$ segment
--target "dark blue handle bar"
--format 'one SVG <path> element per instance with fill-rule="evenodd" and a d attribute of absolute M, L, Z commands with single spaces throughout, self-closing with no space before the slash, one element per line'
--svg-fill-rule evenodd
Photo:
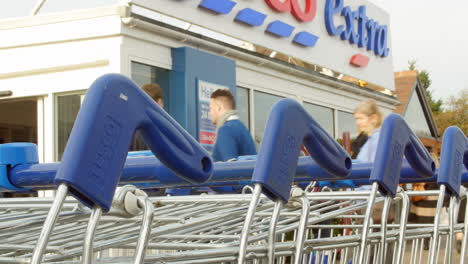
<path fill-rule="evenodd" d="M 129 157 L 126 161 L 120 180 L 119 185 L 144 183 L 147 188 L 188 187 L 234 186 L 250 184 L 253 171 L 255 167 L 255 160 L 231 162 L 222 162 L 214 163 L 214 172 L 211 178 L 203 184 L 192 184 L 178 177 L 158 160 L 153 156 L 145 157 Z M 45 163 L 43 164 L 27 164 L 17 165 L 9 171 L 9 179 L 14 186 L 19 188 L 50 189 L 55 187 L 54 178 L 60 163 Z M 337 180 L 336 176 L 330 174 L 317 165 L 310 157 L 300 157 L 297 165 L 294 182 L 327 181 Z M 371 172 L 373 163 L 354 163 L 352 173 L 346 178 L 356 182 L 360 185 L 369 184 L 369 176 Z M 404 162 L 400 172 L 400 183 L 427 182 L 437 182 L 437 174 L 429 178 L 421 178 L 420 175 L 405 162 Z M 468 184 L 468 171 L 464 170 L 461 181 Z M 5 190 L 1 191 L 16 191 L 15 189 Z"/>
<path fill-rule="evenodd" d="M 28 189 L 19 188 L 12 184 L 9 179 L 9 172 L 10 168 L 14 167 L 21 164 L 38 164 L 38 153 L 36 145 L 31 143 L 8 143 L 6 144 L 0 144 L 0 192 L 2 189 L 2 187 L 8 190 L 17 191 L 25 191 Z"/>
<path fill-rule="evenodd" d="M 390 114 L 384 121 L 382 125 L 373 169 L 370 177 L 370 181 L 379 183 L 380 192 L 387 193 L 392 196 L 396 195 L 400 172 L 402 165 L 404 155 L 411 167 L 422 177 L 429 177 L 433 176 L 435 169 L 435 164 L 427 150 L 400 115 L 394 114 Z"/>
<path fill-rule="evenodd" d="M 175 121 L 142 90 L 134 82 L 122 75 L 114 74 L 107 74 L 97 79 L 88 90 L 85 98 L 74 125 L 60 165 L 55 178 L 55 183 L 68 183 L 71 194 L 87 206 L 92 207 L 99 204 L 106 212 L 110 208 L 113 196 L 126 160 L 130 143 L 136 130 L 141 131 L 144 140 L 151 150 L 165 165 L 179 176 L 193 183 L 200 183 L 206 181 L 212 173 L 212 162 L 208 152 L 204 149 Z"/>
<path fill-rule="evenodd" d="M 460 176 L 462 174 L 463 168 L 468 169 L 468 140 L 459 127 L 452 126 L 447 128 L 443 135 L 442 148 L 440 160 L 440 167 L 439 171 L 438 184 L 445 184 L 451 192 L 457 196 L 459 196 L 460 182 L 461 181 Z"/>
<path fill-rule="evenodd" d="M 351 167 L 351 160 L 348 154 L 305 110 L 298 102 L 292 99 L 282 99 L 274 105 L 270 114 L 266 125 L 265 132 L 252 178 L 252 183 L 261 183 L 264 187 L 262 192 L 272 200 L 281 199 L 286 202 L 289 198 L 289 194 L 295 173 L 301 146 L 303 143 L 313 159 L 326 171 L 338 178 L 344 178 L 350 173 Z"/>

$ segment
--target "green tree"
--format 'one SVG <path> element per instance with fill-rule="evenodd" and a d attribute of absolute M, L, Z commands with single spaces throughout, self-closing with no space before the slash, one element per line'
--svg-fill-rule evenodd
<path fill-rule="evenodd" d="M 446 128 L 453 125 L 457 126 L 463 131 L 465 135 L 468 134 L 468 88 L 464 88 L 457 96 L 452 96 L 448 99 L 446 103 L 447 107 L 444 111 L 436 114 L 435 119 L 440 134 L 442 135 Z"/>
<path fill-rule="evenodd" d="M 432 92 L 429 88 L 432 82 L 430 77 L 430 73 L 426 70 L 418 70 L 417 67 L 417 60 L 410 60 L 412 61 L 408 61 L 409 66 L 409 70 L 414 70 L 418 71 L 418 74 L 421 84 L 425 91 L 426 96 L 429 102 L 431 107 L 431 111 L 434 113 L 440 113 L 442 110 L 442 106 L 443 102 L 441 99 L 437 100 L 436 101 L 433 97 Z"/>
<path fill-rule="evenodd" d="M 411 60 L 409 61 L 408 62 L 409 66 L 409 70 L 412 70 L 410 71 L 416 70 L 416 66 L 417 60 Z"/>

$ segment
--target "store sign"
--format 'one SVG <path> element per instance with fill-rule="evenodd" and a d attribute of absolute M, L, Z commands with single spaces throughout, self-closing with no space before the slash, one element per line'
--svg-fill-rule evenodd
<path fill-rule="evenodd" d="M 378 22 L 368 18 L 366 14 L 366 6 L 362 5 L 356 10 L 353 11 L 350 6 L 344 6 L 344 0 L 327 0 L 325 7 L 325 23 L 328 33 L 333 36 L 340 36 L 342 40 L 349 41 L 350 44 L 355 44 L 359 47 L 364 47 L 368 50 L 373 50 L 376 56 L 386 57 L 389 54 L 388 41 L 388 28 L 385 24 L 380 26 Z M 336 26 L 334 19 L 335 15 L 340 15 L 345 18 L 345 25 Z"/>
<path fill-rule="evenodd" d="M 299 0 L 287 0 L 283 1 L 277 0 L 265 0 L 266 3 L 273 9 L 279 12 L 290 12 L 298 21 L 303 22 L 307 22 L 311 21 L 315 18 L 317 5 L 317 0 L 305 0 L 304 6 L 306 7 L 302 8 Z"/>
<path fill-rule="evenodd" d="M 367 0 L 252 0 L 248 1 L 238 0 L 131 0 L 136 4 L 213 31 L 225 34 L 238 40 L 261 46 L 302 60 L 309 63 L 318 65 L 389 89 L 394 91 L 393 68 L 391 52 L 391 43 L 388 14 Z"/>
<path fill-rule="evenodd" d="M 362 5 L 356 10 L 352 10 L 351 6 L 344 6 L 344 0 L 326 0 L 324 15 L 326 29 L 331 36 L 340 36 L 342 40 L 349 41 L 350 45 L 355 44 L 359 47 L 364 47 L 368 50 L 374 51 L 375 55 L 383 57 L 388 56 L 389 50 L 387 47 L 388 33 L 388 27 L 385 25 L 381 25 L 376 21 L 367 17 L 366 12 L 366 6 Z M 283 1 L 277 0 L 264 0 L 272 9 L 278 12 L 289 12 L 300 22 L 310 22 L 315 18 L 316 12 L 317 0 L 303 0 L 304 8 L 300 5 L 299 0 L 287 0 Z M 335 25 L 335 16 L 342 16 L 345 20 L 345 24 L 341 25 Z"/>
<path fill-rule="evenodd" d="M 219 89 L 228 89 L 228 87 L 223 86 L 215 84 L 200 80 L 198 80 L 198 92 L 199 114 L 199 140 L 201 145 L 203 146 L 211 153 L 213 149 L 214 145 L 216 141 L 216 126 L 212 122 L 209 113 L 209 107 L 211 95 L 213 92 Z"/>

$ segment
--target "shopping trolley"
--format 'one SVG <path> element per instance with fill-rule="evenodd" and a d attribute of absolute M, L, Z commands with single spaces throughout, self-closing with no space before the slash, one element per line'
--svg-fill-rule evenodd
<path fill-rule="evenodd" d="M 126 152 L 125 147 L 128 143 L 135 129 L 142 128 L 144 137 L 153 152 L 164 165 L 172 170 L 179 177 L 185 178 L 185 184 L 193 184 L 205 181 L 211 176 L 212 164 L 205 151 L 168 116 L 136 88 L 134 84 L 122 76 L 108 75 L 99 79 L 92 85 L 74 126 L 62 162 L 43 169 L 55 173 L 54 183 L 59 184 L 56 197 L 47 216 L 32 255 L 23 254 L 24 259 L 15 257 L 15 261 L 23 262 L 30 257 L 32 263 L 42 262 L 44 252 L 48 252 L 47 244 L 54 236 L 52 231 L 68 191 L 81 203 L 76 203 L 72 211 L 62 214 L 56 226 L 61 233 L 69 227 L 67 220 L 77 221 L 81 224 L 90 217 L 84 237 L 77 236 L 84 241 L 82 258 L 84 263 L 91 263 L 93 248 L 107 248 L 101 244 L 96 244 L 100 237 L 97 232 L 98 223 L 104 221 L 105 217 L 117 215 L 111 209 L 112 195 L 125 162 Z M 280 103 L 278 107 L 285 109 L 278 112 L 276 120 L 285 120 L 285 112 L 290 111 L 297 114 L 299 118 L 303 118 L 294 132 L 284 136 L 277 147 L 280 151 L 278 176 L 282 180 L 287 180 L 286 184 L 279 184 L 268 175 L 262 174 L 256 178 L 257 184 L 254 190 L 254 205 L 259 202 L 260 185 L 265 185 L 269 195 L 285 201 L 289 198 L 290 187 L 297 162 L 300 145 L 303 141 L 308 148 L 330 153 L 327 157 L 320 159 L 315 155 L 318 164 L 333 178 L 348 175 L 350 168 L 350 158 L 339 146 L 297 103 L 291 100 Z M 144 216 L 141 237 L 148 237 L 153 209 L 147 198 L 135 197 L 129 200 L 134 208 L 144 208 Z M 77 232 L 68 241 L 59 241 L 61 254 L 55 256 L 47 255 L 44 261 L 55 261 L 77 256 L 79 252 L 76 247 Z M 135 262 L 141 263 L 144 255 L 140 242 L 137 246 L 138 253 Z M 38 220 L 33 223 L 23 215 L 23 227 L 37 224 Z M 242 237 L 248 237 L 244 227 L 252 228 L 251 220 L 248 225 L 243 224 Z M 128 192 L 124 195 L 120 194 L 114 199 L 127 201 Z M 17 164 L 11 163 L 7 169 L 13 171 Z M 146 114 L 131 119 L 137 112 Z M 82 226 L 74 226 L 75 230 L 83 230 Z M 23 151 L 24 163 L 29 163 Z M 243 246 L 235 245 L 241 253 Z M 101 218 L 103 211 L 110 214 Z M 117 230 L 111 235 L 119 237 Z M 259 166 L 255 166 L 253 175 Z M 120 242 L 129 240 L 120 238 Z M 277 164 L 272 164 L 269 170 Z M 9 252 L 5 255 L 15 255 Z M 15 229 L 7 226 L 8 230 Z M 7 155 L 14 155 L 11 151 Z M 198 211 L 197 216 L 203 214 Z M 8 152 L 8 146 L 4 150 Z"/>
<path fill-rule="evenodd" d="M 435 168 L 434 164 L 428 153 L 400 116 L 391 114 L 383 123 L 375 161 L 371 171 L 366 175 L 372 186 L 372 190 L 368 192 L 351 192 L 313 193 L 307 196 L 309 201 L 317 201 L 324 200 L 328 202 L 329 209 L 323 208 L 325 214 L 320 214 L 318 218 L 312 220 L 309 233 L 314 229 L 329 231 L 326 238 L 320 236 L 305 240 L 307 257 L 316 262 L 324 263 L 325 260 L 334 262 L 339 258 L 342 263 L 348 263 L 349 259 L 353 263 L 384 263 L 388 246 L 394 247 L 393 263 L 401 263 L 404 253 L 405 231 L 409 205 L 408 196 L 402 191 L 397 192 L 397 188 L 401 175 L 405 174 L 402 169 L 403 157 L 406 156 L 408 163 L 416 174 L 411 177 L 424 178 L 429 178 L 433 175 Z M 388 230 L 387 222 L 390 202 L 395 195 L 402 203 L 400 225 L 395 225 Z M 371 225 L 371 217 L 373 208 L 379 203 L 383 203 L 381 222 L 377 225 Z M 344 218 L 349 218 L 353 220 L 351 225 L 333 224 Z M 341 203 L 330 203 L 330 198 Z M 336 230 L 340 237 L 334 236 Z M 325 224 L 320 224 L 325 220 L 329 221 Z M 353 165 L 353 171 L 358 168 Z M 359 211 L 365 211 L 363 216 Z M 347 233 L 345 229 L 353 231 Z"/>
<path fill-rule="evenodd" d="M 368 248 L 364 254 L 364 260 L 359 259 L 362 255 L 361 250 L 365 227 L 362 223 L 346 226 L 341 224 L 335 225 L 323 223 L 328 220 L 337 220 L 348 217 L 362 221 L 363 216 L 358 214 L 357 211 L 369 208 L 368 200 L 372 192 L 303 193 L 295 189 L 288 203 L 278 214 L 277 206 L 270 203 L 267 209 L 261 208 L 260 217 L 251 220 L 255 229 L 250 232 L 254 238 L 246 247 L 246 261 L 252 261 L 272 263 L 272 259 L 279 263 L 297 262 L 302 263 L 334 263 L 338 260 L 347 264 L 349 259 L 354 263 L 380 263 L 386 256 L 382 253 L 389 245 L 395 247 L 392 263 L 402 263 L 404 256 L 405 242 L 414 238 L 406 235 L 408 204 L 408 195 L 400 188 L 397 198 L 405 202 L 401 211 L 407 213 L 400 218 L 400 224 L 388 225 L 383 224 L 375 225 L 368 224 L 368 233 L 365 246 Z M 238 247 L 235 243 L 233 247 L 200 251 L 196 255 L 188 254 L 169 254 L 150 257 L 154 261 L 164 261 L 178 263 L 209 263 L 234 262 L 239 260 L 236 256 Z M 420 181 L 424 180 L 428 181 L 436 179 L 432 175 L 433 165 L 428 155 L 423 150 L 422 154 L 428 170 L 426 178 L 422 178 L 412 169 L 403 163 L 403 156 L 400 156 L 401 170 L 397 175 L 401 175 L 400 182 Z M 347 235 L 335 236 L 333 231 L 349 228 L 355 231 Z M 407 144 L 413 144 L 410 140 L 411 132 L 406 126 L 400 125 L 400 130 L 407 131 Z M 387 197 L 375 193 L 376 198 L 372 205 L 376 205 L 376 201 L 384 203 Z M 361 168 L 356 165 L 356 175 L 350 174 L 351 179 L 365 170 L 361 163 Z M 236 239 L 242 221 L 238 221 L 232 226 L 237 226 L 237 232 L 230 239 Z M 309 204 L 308 209 L 300 198 L 305 198 Z M 327 230 L 331 231 L 327 236 L 321 236 Z M 386 219 L 385 208 L 382 219 Z M 379 229 L 371 233 L 371 229 Z M 298 243 L 302 244 L 302 248 L 298 247 Z M 394 126 L 389 126 L 394 132 Z M 367 169 L 367 175 L 372 174 Z M 297 176 L 294 181 L 300 181 Z M 262 201 L 261 206 L 267 206 Z M 387 231 L 387 227 L 394 230 Z M 369 251 L 374 252 L 372 257 Z M 395 118 L 396 122 L 402 122 Z M 301 170 L 300 165 L 297 170 Z M 213 240 L 214 244 L 219 245 Z"/>
<path fill-rule="evenodd" d="M 106 163 L 112 177 L 109 192 L 114 193 L 115 184 L 147 182 L 154 187 L 192 187 L 254 184 L 254 188 L 246 188 L 244 194 L 184 196 L 176 197 L 147 197 L 135 187 L 125 186 L 118 190 L 113 197 L 102 193 L 89 195 L 88 185 L 74 188 L 75 178 L 67 175 L 66 171 L 77 170 L 73 175 L 84 173 L 90 168 L 78 164 L 94 164 L 95 158 L 110 153 L 102 150 L 110 143 L 90 145 L 99 146 L 93 154 L 87 151 L 84 142 L 103 131 L 97 127 L 87 128 L 98 132 L 83 132 L 84 128 L 73 129 L 71 142 L 81 142 L 66 147 L 68 153 L 60 164 L 38 164 L 29 145 L 22 148 L 21 158 L 2 163 L 1 187 L 21 192 L 29 188 L 53 188 L 57 182 L 70 184 L 76 199 L 65 198 L 61 212 L 53 212 L 60 215 L 41 252 L 36 249 L 41 232 L 49 209 L 58 198 L 1 199 L 0 231 L 5 238 L 0 246 L 0 263 L 91 263 L 95 257 L 96 263 L 327 263 L 370 262 L 370 251 L 374 252 L 374 259 L 384 259 L 385 249 L 391 243 L 397 244 L 400 253 L 404 248 L 406 218 L 402 216 L 401 225 L 372 224 L 369 215 L 372 207 L 378 203 L 386 204 L 392 195 L 407 202 L 407 193 L 395 190 L 397 183 L 405 179 L 428 180 L 423 178 L 433 175 L 432 165 L 425 152 L 420 150 L 418 143 L 402 120 L 397 117 L 390 118 L 398 125 L 384 125 L 382 135 L 394 141 L 379 143 L 379 153 L 375 164 L 353 164 L 344 150 L 293 100 L 283 100 L 275 106 L 268 121 L 264 142 L 256 160 L 212 164 L 204 151 L 182 130 L 172 124 L 169 117 L 160 119 L 158 109 L 143 100 L 137 107 L 143 108 L 148 120 L 141 121 L 151 128 L 146 137 L 156 139 L 150 147 L 157 157 L 126 157 L 126 150 L 115 151 L 116 162 Z M 311 192 L 292 187 L 293 182 L 301 183 L 319 180 L 339 180 L 347 176 L 348 179 L 375 181 L 372 192 Z M 145 97 L 127 90 L 136 87 L 120 76 L 109 76 L 92 85 L 107 87 L 117 87 L 110 96 L 96 95 L 107 98 L 115 96 L 124 101 Z M 140 125 L 132 121 L 126 129 L 111 129 L 110 135 L 121 135 L 125 138 Z M 95 123 L 96 116 L 88 116 L 80 112 L 77 123 Z M 300 146 L 303 142 L 313 157 L 298 157 Z M 88 113 L 103 113 L 104 123 L 108 115 L 94 106 Z M 338 221 L 351 217 L 351 225 L 345 225 Z M 410 163 L 401 165 L 404 152 Z M 179 154 L 173 150 L 182 150 L 184 155 L 181 163 Z M 163 151 L 155 143 L 162 141 Z M 100 211 L 92 208 L 103 207 L 102 217 Z M 377 186 L 382 186 L 381 193 L 377 193 Z M 387 219 L 385 208 L 382 219 Z M 359 211 L 367 211 L 363 216 Z"/>
<path fill-rule="evenodd" d="M 193 182 L 202 182 L 209 178 L 212 173 L 212 162 L 207 152 L 166 113 L 130 80 L 122 76 L 114 74 L 110 74 L 97 79 L 89 89 L 72 131 L 60 165 L 57 170 L 54 181 L 59 184 L 54 202 L 45 220 L 44 226 L 35 246 L 34 253 L 31 258 L 31 263 L 40 263 L 61 207 L 68 193 L 72 194 L 75 198 L 88 207 L 92 207 L 91 218 L 88 228 L 83 257 L 89 263 L 92 255 L 86 253 L 91 252 L 94 232 L 102 212 L 110 210 L 115 188 L 126 159 L 129 144 L 136 129 L 140 129 L 145 140 L 151 149 L 165 165 L 181 177 Z M 17 153 L 9 152 L 7 147 L 5 155 L 14 157 L 22 154 L 25 159 L 29 158 L 28 152 Z M 138 206 L 145 202 L 137 199 Z"/>
<path fill-rule="evenodd" d="M 440 190 L 422 191 L 413 191 L 407 192 L 409 196 L 438 197 L 434 220 L 434 224 L 408 224 L 407 237 L 407 241 L 411 243 L 411 250 L 410 259 L 411 263 L 439 263 L 439 258 L 445 263 L 454 263 L 453 255 L 453 246 L 454 238 L 456 233 L 465 233 L 466 227 L 466 218 L 464 223 L 456 223 L 461 199 L 466 199 L 466 188 L 460 185 L 461 181 L 466 182 L 466 178 L 462 176 L 465 169 L 465 175 L 468 167 L 468 142 L 465 136 L 458 127 L 449 127 L 445 132 L 443 138 L 439 172 L 431 181 L 437 182 L 440 187 Z M 450 204 L 448 210 L 448 223 L 441 224 L 442 207 L 448 193 Z M 460 257 L 460 263 L 465 263 L 466 241 L 467 237 L 464 234 Z M 424 255 L 423 250 L 424 239 L 429 241 L 429 250 L 427 255 Z M 440 258 L 442 254 L 444 258 Z"/>
<path fill-rule="evenodd" d="M 400 183 L 420 182 L 436 182 L 441 185 L 441 190 L 423 191 L 407 191 L 399 190 L 403 198 L 407 196 L 439 196 L 439 200 L 437 210 L 439 212 L 445 195 L 445 185 L 450 185 L 449 189 L 453 190 L 449 212 L 449 224 L 440 225 L 440 213 L 436 214 L 433 224 L 410 224 L 404 220 L 403 214 L 407 214 L 407 207 L 403 204 L 399 212 L 401 215 L 400 221 L 398 225 L 392 224 L 387 226 L 387 230 L 383 229 L 383 224 L 375 225 L 369 231 L 377 230 L 377 232 L 369 233 L 367 252 L 371 254 L 364 257 L 364 263 L 406 263 L 438 263 L 439 258 L 446 263 L 455 263 L 452 247 L 454 234 L 465 232 L 466 228 L 465 223 L 454 223 L 458 212 L 458 201 L 461 199 L 466 199 L 466 191 L 464 187 L 460 186 L 461 181 L 466 182 L 466 176 L 468 176 L 466 169 L 468 151 L 466 143 L 466 138 L 458 128 L 452 127 L 445 132 L 442 147 L 441 166 L 437 173 L 431 177 L 423 179 L 408 175 L 402 171 L 400 179 Z M 384 247 L 393 247 L 397 246 L 398 251 L 393 251 L 393 256 L 389 256 L 386 261 L 380 250 Z M 462 244 L 460 258 L 460 263 L 465 263 L 465 258 L 466 244 Z M 429 240 L 433 246 L 425 253 L 423 249 L 423 240 Z M 357 233 L 362 226 L 353 225 L 351 228 L 355 228 Z M 353 263 L 363 263 L 359 260 L 353 258 Z M 410 246 L 409 250 L 405 251 L 405 246 Z M 463 236 L 463 242 L 466 242 L 466 236 Z M 407 165 L 403 163 L 403 171 Z M 445 239 L 445 242 L 440 238 L 442 235 Z M 334 226 L 334 228 L 339 228 L 339 226 Z M 403 250 L 399 250 L 402 245 Z M 407 197 L 403 201 L 407 201 Z M 361 239 L 360 235 L 357 239 Z M 384 231 L 386 234 L 384 238 Z"/>

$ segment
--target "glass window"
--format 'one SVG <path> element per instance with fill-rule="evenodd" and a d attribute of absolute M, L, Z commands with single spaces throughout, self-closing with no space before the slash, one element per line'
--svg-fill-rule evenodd
<path fill-rule="evenodd" d="M 326 107 L 313 104 L 304 102 L 304 107 L 309 114 L 328 132 L 328 134 L 334 138 L 334 120 L 333 109 Z"/>
<path fill-rule="evenodd" d="M 163 91 L 164 103 L 164 108 L 165 110 L 169 109 L 169 101 L 168 99 L 170 95 L 169 92 L 169 70 L 157 67 L 136 62 L 131 62 L 131 79 L 140 87 L 146 84 L 151 83 L 157 83 L 161 87 Z M 137 131 L 130 147 L 130 151 L 149 150 L 148 146 L 145 144 L 141 134 Z"/>
<path fill-rule="evenodd" d="M 246 126 L 250 131 L 250 125 L 249 120 L 250 122 L 249 115 L 249 90 L 245 88 L 237 87 L 237 88 L 236 109 L 238 113 L 240 119 Z"/>
<path fill-rule="evenodd" d="M 135 62 L 131 62 L 131 79 L 139 85 L 140 87 L 148 83 L 152 83 L 156 82 L 157 75 L 156 71 L 156 67 Z"/>
<path fill-rule="evenodd" d="M 169 101 L 168 99 L 170 95 L 169 86 L 169 80 L 170 76 L 169 75 L 170 71 L 166 69 L 161 68 L 136 62 L 131 62 L 131 79 L 140 87 L 146 84 L 151 83 L 157 83 L 161 87 L 163 91 L 164 103 L 164 109 L 167 111 L 169 108 Z"/>
<path fill-rule="evenodd" d="M 255 141 L 258 146 L 260 144 L 264 134 L 264 131 L 267 119 L 271 111 L 273 105 L 284 97 L 282 97 L 265 93 L 254 91 L 254 107 L 255 123 L 254 127 L 255 131 Z"/>
<path fill-rule="evenodd" d="M 7 4 L 3 2 L 3 5 L 1 9 L 0 7 L 0 19 L 11 18 L 16 17 L 29 16 L 36 4 L 37 0 L 17 0 L 13 1 L 8 1 L 8 4 Z"/>
<path fill-rule="evenodd" d="M 61 160 L 65 147 L 71 132 L 73 126 L 80 108 L 81 102 L 81 94 L 74 94 L 72 95 L 61 95 L 56 97 L 56 109 L 57 131 L 57 151 L 56 156 L 58 161 Z"/>
<path fill-rule="evenodd" d="M 4 100 L 0 101 L 0 144 L 14 142 L 28 142 L 37 143 L 37 98 L 31 98 L 27 99 L 8 101 Z"/>
<path fill-rule="evenodd" d="M 86 0 L 74 1 L 52 0 L 46 0 L 41 8 L 38 13 L 39 14 L 49 13 L 62 11 L 73 10 L 98 7 L 109 6 L 119 3 L 119 0 Z"/>
<path fill-rule="evenodd" d="M 337 124 L 338 128 L 338 138 L 342 138 L 343 132 L 348 132 L 350 133 L 350 137 L 353 138 L 357 137 L 358 133 L 353 114 L 348 112 L 338 111 L 338 120 Z"/>
<path fill-rule="evenodd" d="M 425 115 L 420 101 L 418 96 L 417 91 L 414 91 L 409 102 L 405 111 L 404 118 L 416 134 L 420 136 L 427 136 L 431 137 L 432 135 Z"/>

